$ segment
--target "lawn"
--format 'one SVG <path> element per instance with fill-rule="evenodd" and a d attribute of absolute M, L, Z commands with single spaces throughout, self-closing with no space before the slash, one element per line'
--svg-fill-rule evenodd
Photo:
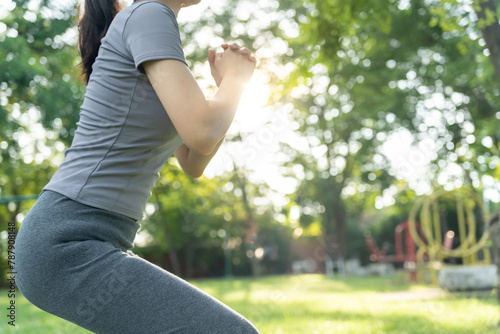
<path fill-rule="evenodd" d="M 329 280 L 320 275 L 278 276 L 256 279 L 248 278 L 228 280 L 220 279 L 196 280 L 191 283 L 211 294 L 251 320 L 263 334 L 321 334 L 342 333 L 365 334 L 433 334 L 471 334 L 476 333 L 487 334 L 500 333 L 499 321 L 500 315 L 498 304 L 493 294 L 485 298 L 473 298 L 445 293 L 437 289 L 419 285 L 408 285 L 402 273 L 388 277 L 358 278 L 347 278 L 343 280 Z M 0 291 L 0 302 L 2 318 L 0 325 L 0 333 L 10 333 L 37 334 L 44 333 L 57 334 L 90 333 L 70 323 L 46 313 L 33 306 L 19 294 L 16 298 L 16 327 L 8 326 L 5 311 L 9 301 L 6 291 Z"/>

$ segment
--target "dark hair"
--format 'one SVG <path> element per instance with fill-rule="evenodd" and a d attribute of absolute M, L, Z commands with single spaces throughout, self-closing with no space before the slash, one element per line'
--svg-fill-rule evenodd
<path fill-rule="evenodd" d="M 83 13 L 78 23 L 79 36 L 78 41 L 78 47 L 81 57 L 82 74 L 87 85 L 92 71 L 92 66 L 98 54 L 98 51 L 101 44 L 101 40 L 105 35 L 113 19 L 120 9 L 120 6 L 118 0 L 85 0 Z"/>

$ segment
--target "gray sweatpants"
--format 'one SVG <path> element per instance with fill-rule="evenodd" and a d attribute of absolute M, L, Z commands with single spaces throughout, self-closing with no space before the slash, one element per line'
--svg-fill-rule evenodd
<path fill-rule="evenodd" d="M 17 287 L 31 303 L 44 310 L 96 333 L 136 334 L 185 333 L 232 333 L 258 333 L 257 329 L 243 317 L 209 295 L 166 271 L 138 257 L 130 251 L 139 224 L 132 219 L 119 214 L 78 203 L 56 192 L 44 191 L 25 218 L 18 233 L 15 245 L 16 257 L 15 265 Z"/>

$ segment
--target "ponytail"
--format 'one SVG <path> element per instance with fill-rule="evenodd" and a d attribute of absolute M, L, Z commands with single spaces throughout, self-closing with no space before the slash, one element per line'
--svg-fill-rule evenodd
<path fill-rule="evenodd" d="M 82 75 L 84 79 L 87 85 L 92 71 L 92 66 L 97 57 L 99 48 L 101 44 L 101 40 L 105 35 L 113 19 L 120 9 L 118 0 L 85 0 L 83 15 L 80 19 L 78 25 L 79 35 L 78 42 L 78 46 L 81 57 Z"/>

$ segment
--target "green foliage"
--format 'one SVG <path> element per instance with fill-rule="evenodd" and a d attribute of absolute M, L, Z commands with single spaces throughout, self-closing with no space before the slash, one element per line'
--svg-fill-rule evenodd
<path fill-rule="evenodd" d="M 28 1 L 16 0 L 15 6 L 1 22 L 5 29 L 0 35 L 0 56 L 3 60 L 0 64 L 0 118 L 3 124 L 0 129 L 1 161 L 0 195 L 38 194 L 55 167 L 49 162 L 56 154 L 60 154 L 61 149 L 56 150 L 56 142 L 70 143 L 78 116 L 79 105 L 83 97 L 83 87 L 75 74 L 76 51 L 73 44 L 67 40 L 74 27 L 74 10 L 57 11 L 44 0 L 37 9 L 27 9 Z M 50 13 L 60 18 L 50 17 Z"/>
<path fill-rule="evenodd" d="M 76 74 L 76 49 L 69 39 L 74 29 L 74 7 L 63 10 L 54 8 L 47 0 L 41 1 L 39 7 L 28 5 L 30 1 L 14 0 L 15 6 L 0 22 L 0 124 L 0 197 L 16 195 L 31 195 L 39 193 L 57 166 L 50 160 L 57 156 L 60 161 L 64 145 L 70 144 L 78 115 L 79 106 L 82 100 L 84 89 Z M 0 205 L 0 219 L 2 223 L 0 230 L 4 230 L 8 221 L 20 221 L 32 203 L 11 203 Z M 3 268 L 5 256 L 0 261 Z M 6 239 L 1 239 L 3 245 Z"/>
<path fill-rule="evenodd" d="M 293 113 L 299 129 L 309 141 L 312 150 L 291 156 L 290 164 L 301 164 L 312 175 L 303 180 L 294 200 L 304 207 L 321 204 L 325 210 L 321 213 L 325 235 L 333 234 L 344 243 L 352 242 L 343 236 L 342 225 L 349 216 L 354 222 L 362 211 L 373 205 L 375 197 L 395 181 L 396 172 L 380 153 L 380 147 L 392 134 L 404 129 L 412 133 L 416 143 L 430 137 L 438 150 L 431 167 L 430 182 L 437 186 L 444 183 L 437 180 L 440 173 L 446 173 L 448 166 L 457 164 L 464 172 L 465 182 L 471 182 L 481 192 L 481 175 L 494 173 L 498 165 L 498 153 L 500 146 L 498 119 L 500 87 L 494 76 L 493 66 L 483 51 L 484 41 L 480 41 L 481 28 L 473 18 L 473 9 L 463 2 L 453 1 L 432 2 L 417 0 L 405 2 L 389 1 L 324 1 L 305 1 L 295 5 L 290 1 L 280 1 L 281 9 L 294 8 L 301 33 L 297 38 L 288 40 L 294 52 L 289 59 L 298 65 L 285 84 L 281 97 L 295 106 Z M 322 148 L 323 155 L 313 154 L 312 149 Z M 396 214 L 400 218 L 407 209 Z M 302 219 L 307 225 L 312 219 Z"/>

